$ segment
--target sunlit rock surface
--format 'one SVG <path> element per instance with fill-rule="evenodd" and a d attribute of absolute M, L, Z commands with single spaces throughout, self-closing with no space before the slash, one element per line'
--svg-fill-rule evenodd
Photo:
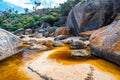
<path fill-rule="evenodd" d="M 71 34 L 70 28 L 68 27 L 61 27 L 57 28 L 55 32 L 55 36 L 63 35 L 66 36 L 70 36 Z"/>
<path fill-rule="evenodd" d="M 89 58 L 90 56 L 90 52 L 86 50 L 82 49 L 78 50 L 74 50 L 71 55 L 71 58 L 80 59 Z"/>
<path fill-rule="evenodd" d="M 21 42 L 19 38 L 11 33 L 2 29 L 0 29 L 0 60 L 2 60 L 15 54 L 21 51 L 23 49 L 20 48 Z"/>
<path fill-rule="evenodd" d="M 79 3 L 74 7 L 73 8 L 70 12 L 67 19 L 67 26 L 71 28 L 72 32 L 72 34 L 77 35 L 79 35 L 79 32 L 82 32 L 92 30 L 97 29 L 106 25 L 110 24 L 114 19 L 119 12 L 120 14 L 120 0 L 84 0 L 80 3 Z"/>
<path fill-rule="evenodd" d="M 116 21 L 109 25 L 100 29 L 99 29 L 93 33 L 90 39 L 90 42 L 92 54 L 103 58 L 113 62 L 119 65 L 120 65 L 120 20 L 118 21 Z"/>

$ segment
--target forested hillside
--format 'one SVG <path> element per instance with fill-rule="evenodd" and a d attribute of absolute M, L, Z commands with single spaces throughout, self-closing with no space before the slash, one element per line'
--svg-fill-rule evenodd
<path fill-rule="evenodd" d="M 52 26 L 59 26 L 57 27 L 64 25 L 65 23 L 65 21 L 69 12 L 72 8 L 76 4 L 82 0 L 66 0 L 68 1 L 61 4 L 60 5 L 59 7 L 49 8 L 37 9 L 38 6 L 41 6 L 41 2 L 38 2 L 34 1 L 35 6 L 33 6 L 33 9 L 31 13 L 28 8 L 26 8 L 24 9 L 24 13 L 19 13 L 18 10 L 14 10 L 14 8 L 11 9 L 11 8 L 5 11 L 0 11 L 0 28 L 2 28 L 10 31 L 14 31 L 20 28 L 33 28 L 40 27 L 42 23 L 46 22 L 50 24 Z"/>

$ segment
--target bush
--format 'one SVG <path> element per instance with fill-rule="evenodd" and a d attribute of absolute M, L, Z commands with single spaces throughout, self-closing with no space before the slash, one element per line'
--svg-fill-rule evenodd
<path fill-rule="evenodd" d="M 18 24 L 14 24 L 13 27 L 10 28 L 10 30 L 14 31 L 23 27 L 23 24 L 21 23 L 16 23 Z"/>
<path fill-rule="evenodd" d="M 41 16 L 40 22 L 41 24 L 45 22 L 51 24 L 49 25 L 53 25 L 55 21 L 56 18 L 52 15 L 47 15 L 42 17 Z"/>

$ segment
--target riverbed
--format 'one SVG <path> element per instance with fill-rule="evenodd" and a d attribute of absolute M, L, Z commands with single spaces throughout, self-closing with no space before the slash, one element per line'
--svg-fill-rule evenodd
<path fill-rule="evenodd" d="M 0 80 L 35 80 L 35 75 L 34 77 L 30 77 L 28 74 L 30 74 L 30 72 L 27 74 L 26 71 L 21 70 L 21 68 L 27 67 L 26 66 L 26 64 L 28 64 L 32 62 L 38 58 L 39 57 L 46 52 L 46 51 L 36 52 L 32 52 L 26 51 L 28 52 L 22 52 L 15 55 L 7 59 L 0 62 Z M 62 65 L 67 65 L 65 66 L 76 64 L 84 64 L 82 63 L 94 65 L 96 67 L 107 74 L 113 75 L 113 76 L 117 78 L 117 80 L 120 80 L 120 68 L 119 66 L 105 60 L 101 59 L 97 57 L 93 57 L 88 59 L 81 60 L 75 59 L 73 59 L 69 57 L 70 55 L 71 50 L 70 50 L 68 46 L 63 46 L 65 47 L 59 47 L 52 49 L 53 50 L 55 50 L 55 52 L 54 52 L 48 56 L 48 59 L 53 59 L 55 60 L 56 58 L 56 62 Z M 47 52 L 52 51 L 50 50 L 48 50 Z"/>

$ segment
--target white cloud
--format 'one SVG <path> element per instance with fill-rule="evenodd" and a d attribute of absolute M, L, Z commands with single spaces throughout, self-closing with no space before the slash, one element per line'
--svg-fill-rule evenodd
<path fill-rule="evenodd" d="M 68 0 L 40 0 L 42 1 L 40 2 L 45 2 L 46 1 L 47 3 L 54 2 L 53 4 L 56 3 L 58 4 L 63 3 Z"/>
<path fill-rule="evenodd" d="M 54 2 L 58 4 L 63 3 L 68 0 L 51 0 Z"/>
<path fill-rule="evenodd" d="M 41 0 L 41 2 L 45 2 L 49 4 L 50 3 L 52 4 L 50 5 L 48 6 L 53 8 L 55 6 L 60 6 L 58 5 L 67 1 L 68 0 Z"/>
<path fill-rule="evenodd" d="M 25 8 L 32 9 L 33 5 L 34 6 L 31 2 L 30 0 L 4 0 L 2 1 L 7 2 L 20 7 Z"/>
<path fill-rule="evenodd" d="M 34 5 L 34 3 L 33 5 L 31 0 L 2 0 L 5 2 L 18 6 L 23 8 L 27 8 L 31 10 L 32 10 L 32 9 Z M 39 0 L 42 2 L 40 3 L 45 3 L 45 2 L 49 4 L 42 4 L 39 6 L 39 10 L 41 8 L 52 7 L 60 5 L 59 4 L 64 2 L 68 0 Z"/>

